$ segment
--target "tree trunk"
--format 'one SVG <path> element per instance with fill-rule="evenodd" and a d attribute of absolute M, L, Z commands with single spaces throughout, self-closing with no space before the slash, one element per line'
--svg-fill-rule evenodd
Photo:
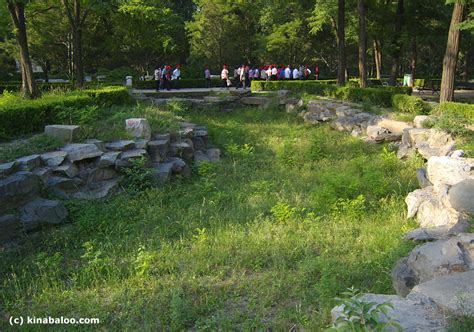
<path fill-rule="evenodd" d="M 344 86 L 346 81 L 345 78 L 346 63 L 345 46 L 345 0 L 338 0 L 338 28 L 337 32 L 338 36 L 338 46 L 339 50 L 338 59 L 338 86 Z"/>
<path fill-rule="evenodd" d="M 359 25 L 359 85 L 362 89 L 367 87 L 366 60 L 367 36 L 366 35 L 366 7 L 365 0 L 358 0 Z"/>
<path fill-rule="evenodd" d="M 393 37 L 392 48 L 392 65 L 389 82 L 389 85 L 395 86 L 397 82 L 397 78 L 399 73 L 400 59 L 402 44 L 401 34 L 402 30 L 404 15 L 404 0 L 398 0 L 397 4 L 397 8 L 395 22 L 395 29 Z"/>
<path fill-rule="evenodd" d="M 412 79 L 411 83 L 411 87 L 414 87 L 415 85 L 416 74 L 417 66 L 418 55 L 417 54 L 417 44 L 416 37 L 413 37 L 412 40 L 412 44 L 411 46 L 412 50 L 411 67 Z"/>
<path fill-rule="evenodd" d="M 459 23 L 461 23 L 463 18 L 464 6 L 461 2 L 457 1 L 454 5 L 450 26 L 445 54 L 443 62 L 443 67 L 440 96 L 440 102 L 453 101 L 454 97 L 454 85 L 457 58 L 459 50 L 460 36 Z"/>
<path fill-rule="evenodd" d="M 374 53 L 376 72 L 376 77 L 377 79 L 381 79 L 382 71 L 382 57 L 380 41 L 374 39 L 373 44 L 374 49 Z"/>
<path fill-rule="evenodd" d="M 15 29 L 16 38 L 19 46 L 20 52 L 19 56 L 20 68 L 22 79 L 21 93 L 27 98 L 36 98 L 40 96 L 40 92 L 34 79 L 34 75 L 30 56 L 28 46 L 26 26 L 26 21 L 24 13 L 25 6 L 24 3 L 11 0 L 7 0 L 8 7 Z"/>
<path fill-rule="evenodd" d="M 83 87 L 84 76 L 82 58 L 82 34 L 81 29 L 76 29 L 73 34 L 73 56 L 74 70 L 75 84 L 78 89 Z"/>

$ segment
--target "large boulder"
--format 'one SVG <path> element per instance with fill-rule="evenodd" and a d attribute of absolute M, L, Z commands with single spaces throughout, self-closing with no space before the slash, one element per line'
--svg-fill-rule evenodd
<path fill-rule="evenodd" d="M 26 171 L 30 171 L 38 167 L 40 167 L 42 163 L 40 155 L 37 154 L 26 156 L 16 159 L 16 162 L 19 164 L 21 169 Z"/>
<path fill-rule="evenodd" d="M 30 231 L 42 225 L 51 224 L 56 224 L 65 223 L 68 213 L 63 203 L 59 201 L 55 201 L 39 198 L 25 205 L 21 210 L 21 221 L 23 224 L 26 231 Z"/>
<path fill-rule="evenodd" d="M 82 180 L 78 178 L 68 178 L 56 176 L 52 176 L 47 179 L 47 186 L 49 191 L 54 194 L 64 199 L 70 199 L 74 193 L 78 192 L 82 189 L 84 184 Z"/>
<path fill-rule="evenodd" d="M 75 162 L 93 158 L 100 157 L 104 153 L 94 144 L 69 144 L 64 147 L 60 149 L 68 154 L 68 158 L 71 162 Z"/>
<path fill-rule="evenodd" d="M 142 138 L 148 140 L 152 139 L 151 138 L 151 129 L 148 120 L 144 118 L 131 118 L 125 120 L 126 126 L 126 130 L 132 137 L 137 138 Z"/>
<path fill-rule="evenodd" d="M 76 199 L 83 200 L 93 200 L 104 199 L 109 197 L 116 193 L 119 189 L 119 184 L 122 179 L 121 177 L 117 177 L 119 178 L 114 178 L 107 180 L 97 182 L 93 182 L 88 185 L 88 187 L 74 194 L 72 197 Z"/>
<path fill-rule="evenodd" d="M 245 105 L 256 106 L 265 107 L 269 105 L 271 100 L 271 99 L 264 97 L 244 97 L 240 99 L 241 103 Z"/>
<path fill-rule="evenodd" d="M 110 142 L 105 145 L 108 150 L 115 151 L 125 151 L 130 150 L 135 148 L 135 142 L 131 140 L 117 140 L 119 141 Z"/>
<path fill-rule="evenodd" d="M 466 179 L 452 186 L 449 190 L 448 197 L 450 204 L 455 210 L 467 213 L 474 216 L 474 179 Z"/>
<path fill-rule="evenodd" d="M 474 171 L 474 158 L 461 158 L 439 157 L 432 157 L 428 159 L 427 172 L 428 178 L 433 184 L 435 186 L 442 184 L 446 184 L 451 186 L 468 179 L 474 179 L 473 169 Z"/>
<path fill-rule="evenodd" d="M 412 126 L 408 123 L 400 121 L 384 118 L 378 122 L 378 126 L 386 129 L 390 132 L 395 134 L 402 135 L 404 130 L 412 128 Z"/>
<path fill-rule="evenodd" d="M 70 178 L 72 178 L 78 175 L 78 168 L 74 163 L 70 162 L 66 162 L 61 165 L 53 169 L 53 174 Z"/>
<path fill-rule="evenodd" d="M 392 305 L 392 308 L 387 308 L 387 315 L 381 314 L 381 321 L 385 323 L 389 319 L 399 323 L 403 331 L 409 332 L 432 331 L 444 331 L 447 325 L 446 319 L 434 302 L 429 299 L 422 296 L 413 296 L 409 299 L 405 299 L 396 295 L 364 294 L 361 300 L 365 302 L 371 302 L 378 304 L 388 303 Z M 343 305 L 339 305 L 331 310 L 332 320 L 334 321 L 340 316 L 343 311 Z"/>
<path fill-rule="evenodd" d="M 149 155 L 152 162 L 159 162 L 165 159 L 170 147 L 169 140 L 155 140 L 150 142 L 149 141 L 147 150 Z"/>
<path fill-rule="evenodd" d="M 464 233 L 453 237 L 423 244 L 415 248 L 406 259 L 402 259 L 394 269 L 392 274 L 394 283 L 394 287 L 399 295 L 406 296 L 408 293 L 416 284 L 425 282 L 437 276 L 453 273 L 468 271 L 474 269 L 474 234 Z"/>
<path fill-rule="evenodd" d="M 18 208 L 19 206 L 40 196 L 40 180 L 37 176 L 30 172 L 22 171 L 9 176 L 9 177 L 0 180 L 0 216 L 10 210 Z"/>
<path fill-rule="evenodd" d="M 120 151 L 114 151 L 112 152 L 108 152 L 103 154 L 100 158 L 98 162 L 98 167 L 103 168 L 105 168 L 110 167 L 115 165 L 117 159 L 121 153 Z"/>
<path fill-rule="evenodd" d="M 119 170 L 125 167 L 131 167 L 132 165 L 132 160 L 137 159 L 144 158 L 148 157 L 147 151 L 143 149 L 134 149 L 132 150 L 128 150 L 121 153 L 119 158 L 116 160 L 115 167 L 118 171 Z"/>
<path fill-rule="evenodd" d="M 194 155 L 194 149 L 193 144 L 191 140 L 187 139 L 180 142 L 172 143 L 170 146 L 170 155 L 175 157 L 179 157 L 184 159 L 187 160 L 192 160 Z"/>
<path fill-rule="evenodd" d="M 160 184 L 167 182 L 171 179 L 173 168 L 174 163 L 172 161 L 168 161 L 170 162 L 161 163 L 154 169 L 154 173 L 153 173 L 155 181 Z"/>
<path fill-rule="evenodd" d="M 52 167 L 56 167 L 62 164 L 65 159 L 67 156 L 67 152 L 63 151 L 55 151 L 51 152 L 48 152 L 41 155 L 41 159 L 47 166 Z"/>
<path fill-rule="evenodd" d="M 443 309 L 457 315 L 474 315 L 474 270 L 470 270 L 466 272 L 449 274 L 436 277 L 428 281 L 415 286 L 411 293 L 406 297 L 409 299 L 423 296 L 430 299 Z"/>
<path fill-rule="evenodd" d="M 0 177 L 5 177 L 10 175 L 20 170 L 20 165 L 16 162 L 15 161 L 13 162 L 4 163 L 0 164 Z"/>
<path fill-rule="evenodd" d="M 74 140 L 78 138 L 80 131 L 80 127 L 76 125 L 47 125 L 49 126 L 45 126 L 45 130 L 44 131 L 47 136 L 54 137 L 65 143 L 70 143 L 74 141 Z"/>

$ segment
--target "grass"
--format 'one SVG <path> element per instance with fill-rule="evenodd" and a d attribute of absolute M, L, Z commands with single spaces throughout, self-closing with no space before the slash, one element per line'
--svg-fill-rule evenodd
<path fill-rule="evenodd" d="M 390 272 L 396 260 L 410 251 L 411 244 L 402 240 L 403 234 L 414 227 L 414 223 L 406 220 L 404 198 L 416 186 L 415 169 L 422 164 L 418 158 L 404 164 L 385 146 L 368 145 L 346 134 L 333 131 L 327 126 L 306 126 L 297 117 L 272 108 L 267 110 L 245 109 L 229 113 L 179 110 L 191 120 L 209 127 L 211 142 L 223 149 L 223 160 L 216 165 L 206 164 L 194 169 L 195 175 L 192 179 L 179 179 L 170 185 L 146 190 L 134 196 L 124 193 L 105 202 L 68 202 L 71 224 L 30 234 L 23 244 L 1 251 L 0 276 L 2 283 L 0 312 L 4 317 L 22 315 L 80 317 L 100 317 L 103 330 L 235 330 L 290 329 L 323 330 L 330 322 L 330 312 L 336 296 L 350 286 L 369 292 L 392 293 Z M 8 329 L 6 321 L 0 321 L 0 330 Z"/>
<path fill-rule="evenodd" d="M 34 154 L 39 153 L 43 153 L 49 151 L 53 151 L 63 145 L 62 142 L 52 137 L 49 137 L 43 134 L 39 135 L 36 135 L 29 138 L 15 141 L 8 143 L 0 144 L 0 162 L 12 161 L 17 158 Z"/>

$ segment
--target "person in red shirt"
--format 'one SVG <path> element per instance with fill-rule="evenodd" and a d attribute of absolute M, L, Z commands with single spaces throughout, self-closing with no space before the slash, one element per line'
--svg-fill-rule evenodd
<path fill-rule="evenodd" d="M 314 76 L 315 74 L 315 80 L 319 80 L 319 72 L 320 74 L 319 66 L 317 66 L 315 67 L 315 71 Z"/>

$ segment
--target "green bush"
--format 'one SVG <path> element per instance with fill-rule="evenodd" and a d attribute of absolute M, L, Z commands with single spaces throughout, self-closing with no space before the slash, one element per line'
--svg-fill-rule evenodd
<path fill-rule="evenodd" d="M 394 110 L 402 113 L 419 114 L 429 114 L 430 108 L 428 104 L 424 102 L 421 98 L 407 95 L 403 94 L 395 94 L 392 98 L 392 103 Z"/>
<path fill-rule="evenodd" d="M 435 126 L 446 131 L 451 133 L 455 135 L 468 135 L 472 136 L 472 131 L 466 127 L 474 125 L 474 105 L 470 104 L 458 103 L 450 102 L 446 102 L 441 104 L 436 108 L 432 111 L 437 116 L 437 120 Z"/>
<path fill-rule="evenodd" d="M 12 137 L 19 136 L 33 132 L 42 130 L 45 125 L 55 123 L 62 123 L 58 115 L 66 110 L 73 112 L 87 106 L 96 105 L 108 105 L 124 103 L 129 101 L 127 89 L 122 87 L 106 87 L 108 88 L 93 90 L 85 90 L 80 92 L 62 93 L 52 93 L 43 95 L 41 98 L 34 100 L 27 100 L 15 95 L 8 93 L 4 93 L 0 100 L 0 139 L 4 140 Z"/>
<path fill-rule="evenodd" d="M 177 82 L 175 81 L 171 81 L 171 88 L 177 88 L 175 87 L 184 88 L 205 88 L 205 79 L 182 79 Z M 133 87 L 137 89 L 156 89 L 156 81 L 154 80 L 143 81 L 139 80 L 133 80 Z M 211 81 L 211 87 L 222 87 L 222 80 L 218 78 L 212 78 Z"/>
<path fill-rule="evenodd" d="M 377 106 L 390 107 L 392 104 L 392 96 L 396 94 L 411 94 L 411 88 L 403 87 L 390 87 L 368 88 L 363 89 L 361 88 L 349 85 L 344 87 L 338 87 L 325 81 L 253 81 L 251 87 L 254 92 L 263 91 L 288 90 L 297 93 L 303 93 L 319 95 L 354 102 L 363 103 L 367 102 Z"/>

